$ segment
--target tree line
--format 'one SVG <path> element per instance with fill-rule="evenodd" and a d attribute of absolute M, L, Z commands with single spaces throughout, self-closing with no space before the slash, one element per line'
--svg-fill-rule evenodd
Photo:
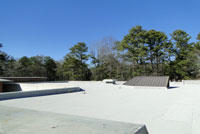
<path fill-rule="evenodd" d="M 200 32 L 197 36 L 197 42 L 191 42 L 191 36 L 183 30 L 175 30 L 168 36 L 163 32 L 152 29 L 153 30 L 146 30 L 141 27 L 143 26 L 135 26 L 129 30 L 129 33 L 123 37 L 122 41 L 117 41 L 111 37 L 107 38 L 93 44 L 89 49 L 84 42 L 79 42 L 73 46 L 63 60 L 57 61 L 48 56 L 21 57 L 20 59 L 16 59 L 1 50 L 4 45 L 0 44 L 0 76 L 25 77 L 48 77 L 48 80 L 52 81 L 57 80 L 100 80 L 108 78 L 123 80 L 127 80 L 135 76 L 158 76 L 169 75 L 171 80 L 194 79 L 199 79 L 200 75 Z"/>

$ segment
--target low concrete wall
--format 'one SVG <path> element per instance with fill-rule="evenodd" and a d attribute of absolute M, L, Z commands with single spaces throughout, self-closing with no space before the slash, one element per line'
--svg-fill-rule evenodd
<path fill-rule="evenodd" d="M 49 112 L 38 111 L 19 108 L 12 107 L 0 106 L 1 111 L 0 118 L 0 133 L 5 134 L 23 134 L 21 133 L 28 134 L 82 134 L 148 134 L 148 132 L 145 126 L 145 125 L 136 124 L 128 123 L 113 121 L 98 119 L 83 117 L 71 115 L 64 114 L 60 114 Z"/>
<path fill-rule="evenodd" d="M 189 84 L 200 85 L 200 80 L 183 80 L 183 82 L 182 80 L 183 84 Z"/>
<path fill-rule="evenodd" d="M 67 83 L 68 82 L 60 82 L 54 81 L 56 82 L 30 82 L 16 83 L 19 84 L 22 90 L 23 91 L 38 90 L 54 89 L 64 88 L 75 87 L 76 87 L 75 85 Z"/>
<path fill-rule="evenodd" d="M 57 94 L 68 93 L 73 92 L 84 91 L 81 88 L 77 87 L 71 87 L 67 88 L 53 89 L 42 90 L 30 91 L 24 91 L 12 92 L 4 93 L 0 93 L 0 100 L 16 99 L 19 98 L 33 97 L 40 96 L 50 95 Z"/>

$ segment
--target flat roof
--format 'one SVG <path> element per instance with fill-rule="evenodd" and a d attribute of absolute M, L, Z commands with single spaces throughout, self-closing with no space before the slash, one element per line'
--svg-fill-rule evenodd
<path fill-rule="evenodd" d="M 127 86 L 122 83 L 117 82 L 117 84 L 107 84 L 103 82 L 88 81 L 84 82 L 85 81 L 73 82 L 73 81 L 68 83 L 78 86 L 85 90 L 85 92 L 80 92 L 63 94 L 19 99 L 8 100 L 4 101 L 0 101 L 0 106 L 6 106 L 39 111 L 48 112 L 67 115 L 73 115 L 107 120 L 124 122 L 138 124 L 145 124 L 149 133 L 152 134 L 196 134 L 200 133 L 200 127 L 199 129 L 200 119 L 200 89 L 199 85 L 190 85 L 179 83 L 170 83 L 170 89 L 155 87 L 137 87 Z"/>

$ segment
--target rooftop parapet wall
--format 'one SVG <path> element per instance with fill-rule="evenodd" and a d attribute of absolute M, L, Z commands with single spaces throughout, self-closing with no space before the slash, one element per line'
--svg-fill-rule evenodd
<path fill-rule="evenodd" d="M 14 92 L 2 93 L 0 95 L 0 101 L 3 100 L 15 99 L 20 98 L 34 97 L 41 96 L 51 95 L 58 94 L 68 93 L 75 92 L 84 91 L 79 87 L 70 87 L 66 88 L 52 89 L 41 90 L 29 91 L 18 91 Z"/>
<path fill-rule="evenodd" d="M 183 80 L 183 82 L 182 80 L 183 84 L 189 84 L 200 85 L 200 80 Z"/>

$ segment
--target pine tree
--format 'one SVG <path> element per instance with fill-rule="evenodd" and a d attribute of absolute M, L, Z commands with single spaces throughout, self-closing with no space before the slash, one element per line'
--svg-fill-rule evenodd
<path fill-rule="evenodd" d="M 63 65 L 64 75 L 68 80 L 90 80 L 91 74 L 90 70 L 87 65 L 86 63 L 87 59 L 88 61 L 89 55 L 87 54 L 88 48 L 85 43 L 81 42 L 79 42 L 79 43 L 75 45 L 71 48 L 69 49 L 71 50 L 69 54 L 66 55 L 64 61 Z"/>

